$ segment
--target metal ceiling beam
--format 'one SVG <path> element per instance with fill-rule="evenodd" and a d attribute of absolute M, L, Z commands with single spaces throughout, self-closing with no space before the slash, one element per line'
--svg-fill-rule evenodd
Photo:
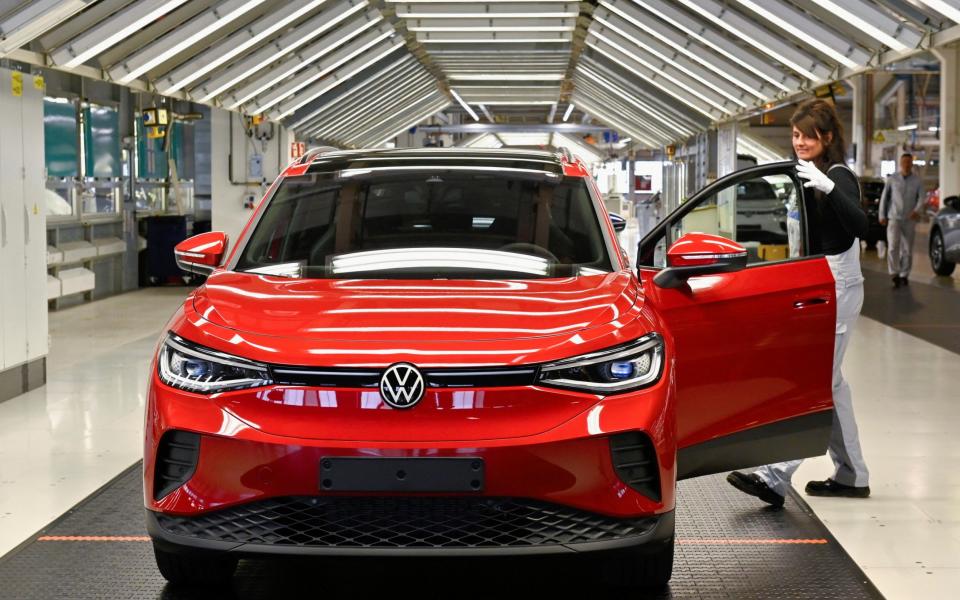
<path fill-rule="evenodd" d="M 473 43 L 502 43 L 506 44 L 523 43 L 569 43 L 572 39 L 572 30 L 551 32 L 547 31 L 542 32 L 534 31 L 498 31 L 476 32 L 438 32 L 426 31 L 416 32 L 416 39 L 421 43 L 433 44 L 438 43 L 456 44 Z"/>
<path fill-rule="evenodd" d="M 648 134 L 629 124 L 623 121 L 620 117 L 609 114 L 607 110 L 594 103 L 592 99 L 588 98 L 574 90 L 572 98 L 590 114 L 595 116 L 610 127 L 628 135 L 635 141 L 645 145 L 651 148 L 656 148 L 664 146 L 663 142 L 652 137 Z"/>
<path fill-rule="evenodd" d="M 266 94 L 272 86 L 276 86 L 295 74 L 309 67 L 349 42 L 350 51 L 385 37 L 392 33 L 393 29 L 384 23 L 371 30 L 379 21 L 366 18 L 353 20 L 294 53 L 268 69 L 260 72 L 258 76 L 236 89 L 221 96 L 222 103 L 229 108 L 234 109 L 261 95 Z M 274 95 L 286 88 L 277 88 L 272 91 Z"/>
<path fill-rule="evenodd" d="M 705 97 L 700 95 L 699 85 L 691 85 L 690 78 L 677 76 L 674 70 L 665 72 L 659 66 L 632 53 L 624 48 L 624 43 L 608 32 L 603 37 L 599 37 L 592 31 L 588 36 L 586 44 L 597 52 L 620 64 L 642 80 L 654 86 L 700 113 L 714 120 L 733 113 L 733 109 L 727 109 L 723 104 L 724 99 L 708 92 Z"/>
<path fill-rule="evenodd" d="M 611 2 L 602 1 L 601 6 L 619 15 L 646 34 L 659 40 L 723 78 L 760 99 L 768 99 L 776 96 L 780 89 L 755 76 L 740 65 L 726 58 L 703 45 L 690 36 L 682 34 L 669 27 L 664 27 L 655 19 L 651 19 L 632 3 L 615 1 Z"/>
<path fill-rule="evenodd" d="M 313 0 L 302 3 L 284 3 L 280 7 L 214 45 L 192 56 L 172 70 L 157 79 L 157 88 L 163 93 L 176 91 L 189 85 L 247 51 L 262 44 L 273 35 L 326 2 L 326 0 Z M 307 37 L 302 43 L 309 41 L 312 37 Z M 304 35 L 311 30 L 305 28 Z M 274 46 L 273 51 L 278 52 L 278 48 Z"/>
<path fill-rule="evenodd" d="M 269 115 L 273 120 L 280 120 L 289 115 L 302 106 L 319 97 L 383 59 L 390 54 L 406 46 L 404 40 L 398 36 L 378 41 L 368 46 L 361 51 L 343 52 L 341 57 L 331 58 L 329 67 L 313 66 L 319 78 L 311 78 L 315 83 L 282 101 Z M 261 112 L 258 104 L 253 113 Z"/>
<path fill-rule="evenodd" d="M 39 49 L 47 52 L 64 45 L 136 0 L 100 0 L 93 3 L 85 10 L 46 32 L 35 41 Z"/>
<path fill-rule="evenodd" d="M 915 48 L 923 41 L 923 33 L 911 26 L 905 24 L 877 9 L 875 5 L 859 0 L 844 0 L 840 2 L 832 0 L 811 0 L 817 5 L 823 9 L 841 18 L 848 26 L 860 31 L 891 49 L 903 51 Z M 856 65 L 844 65 L 852 68 Z"/>
<path fill-rule="evenodd" d="M 584 57 L 578 68 L 589 70 L 602 79 L 609 82 L 626 91 L 632 96 L 653 107 L 655 111 L 668 117 L 670 121 L 675 122 L 680 126 L 693 131 L 700 131 L 707 128 L 711 121 L 699 115 L 695 117 L 681 108 L 672 98 L 665 98 L 657 95 L 646 86 L 642 87 L 636 84 L 635 78 L 629 78 L 615 71 L 615 66 L 608 61 L 590 57 Z"/>
<path fill-rule="evenodd" d="M 351 17 L 366 6 L 366 0 L 348 0 L 325 7 L 317 14 L 277 39 L 263 45 L 255 51 L 218 72 L 209 79 L 190 89 L 190 95 L 207 102 L 244 82 L 250 82 L 235 94 L 235 99 L 249 99 L 251 91 L 257 89 L 268 79 L 264 74 L 269 65 L 280 60 Z M 354 35 L 382 20 L 382 15 L 374 9 L 368 9 L 363 16 L 350 22 L 363 24 L 354 30 Z M 173 84 L 191 67 L 192 60 L 163 79 Z M 318 46 L 309 46 L 298 56 L 309 57 Z M 278 64 L 273 68 L 292 64 L 286 61 Z"/>
<path fill-rule="evenodd" d="M 465 2 L 422 3 L 415 2 L 399 4 L 396 10 L 397 16 L 402 19 L 431 18 L 516 18 L 529 17 L 552 18 L 577 17 L 579 13 L 579 2 L 546 2 Z"/>
<path fill-rule="evenodd" d="M 363 80 L 358 82 L 338 96 L 327 100 L 306 114 L 295 115 L 296 120 L 290 124 L 291 128 L 308 132 L 320 122 L 346 118 L 355 107 L 390 90 L 399 80 L 412 75 L 423 66 L 411 56 L 407 55 L 385 67 L 381 70 Z"/>
<path fill-rule="evenodd" d="M 337 114 L 331 113 L 326 116 L 322 128 L 325 136 L 342 138 L 347 136 L 358 128 L 358 125 L 379 118 L 393 110 L 404 107 L 407 101 L 411 100 L 410 96 L 422 96 L 432 84 L 435 88 L 437 83 L 430 73 L 421 68 L 419 73 L 408 74 L 406 80 L 400 81 L 390 78 L 393 86 L 392 93 L 388 94 L 378 94 L 370 90 L 352 110 Z"/>
<path fill-rule="evenodd" d="M 802 45 L 813 48 L 827 56 L 840 65 L 852 68 L 869 63 L 872 54 L 851 42 L 849 35 L 841 36 L 825 24 L 781 1 L 775 2 L 751 0 L 735 0 L 741 5 L 771 23 L 781 31 L 788 33 L 799 41 Z M 810 32 L 816 32 L 813 36 Z"/>
<path fill-rule="evenodd" d="M 831 77 L 834 71 L 815 57 L 792 46 L 776 35 L 716 0 L 675 0 L 712 23 L 724 29 L 813 82 L 823 81 Z"/>
<path fill-rule="evenodd" d="M 137 2 L 128 6 L 51 53 L 50 58 L 54 64 L 68 68 L 79 66 L 118 43 L 133 33 L 172 11 L 188 0 L 167 0 L 159 1 L 149 0 Z"/>
<path fill-rule="evenodd" d="M 75 15 L 98 0 L 34 0 L 11 15 L 0 24 L 0 57 L 27 44 Z"/>
<path fill-rule="evenodd" d="M 373 132 L 371 136 L 361 140 L 358 145 L 362 147 L 378 146 L 397 136 L 407 130 L 417 125 L 423 120 L 442 110 L 449 105 L 449 99 L 440 92 L 436 92 L 429 102 L 420 110 L 416 112 L 411 110 L 398 116 L 391 126 L 392 134 L 385 137 L 379 132 Z"/>
<path fill-rule="evenodd" d="M 443 18 L 407 19 L 406 23 L 408 31 L 419 32 L 556 32 L 573 31 L 576 25 L 575 20 L 570 18 L 555 19 L 533 18 L 486 18 L 482 20 L 459 18 Z"/>
<path fill-rule="evenodd" d="M 406 109 L 418 109 L 418 103 L 428 103 L 439 91 L 435 81 L 423 81 L 419 84 L 399 92 L 396 98 L 390 98 L 381 106 L 374 107 L 378 110 L 372 114 L 369 118 L 355 124 L 343 133 L 341 137 L 348 146 L 366 136 L 369 132 L 376 131 L 389 130 L 396 122 L 394 115 Z"/>
<path fill-rule="evenodd" d="M 154 42 L 141 48 L 118 64 L 108 69 L 110 77 L 122 84 L 139 77 L 216 33 L 259 5 L 266 0 L 224 0 L 183 24 Z"/>
<path fill-rule="evenodd" d="M 594 13 L 594 23 L 591 27 L 591 31 L 599 35 L 606 35 L 606 30 L 612 30 L 620 39 L 628 41 L 631 45 L 630 50 L 652 63 L 661 62 L 661 70 L 675 72 L 693 80 L 694 84 L 703 86 L 707 92 L 719 94 L 738 107 L 742 108 L 755 103 L 758 97 L 753 96 L 678 52 L 669 46 L 651 37 L 634 35 L 637 29 L 620 16 L 602 7 Z M 739 110 L 734 107 L 729 107 L 734 111 Z M 728 104 L 723 102 L 724 107 Z"/>
<path fill-rule="evenodd" d="M 654 122 L 632 110 L 620 99 L 588 82 L 581 81 L 580 85 L 576 88 L 577 96 L 583 95 L 588 97 L 598 104 L 604 106 L 613 114 L 620 115 L 625 121 L 633 124 L 646 132 L 652 137 L 662 141 L 679 139 L 690 136 L 665 129 L 666 123 L 662 121 Z"/>
<path fill-rule="evenodd" d="M 684 12 L 665 0 L 632 0 L 636 4 L 644 8 L 656 20 L 662 21 L 682 31 L 719 54 L 740 65 L 785 92 L 798 89 L 803 82 L 789 73 L 775 67 L 767 59 L 746 49 Z"/>

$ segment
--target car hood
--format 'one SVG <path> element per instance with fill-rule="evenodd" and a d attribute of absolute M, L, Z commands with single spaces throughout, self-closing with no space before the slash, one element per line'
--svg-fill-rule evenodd
<path fill-rule="evenodd" d="M 217 272 L 193 295 L 193 308 L 205 321 L 240 332 L 312 340 L 391 341 L 472 341 L 502 339 L 520 339 L 573 334 L 579 330 L 608 323 L 623 315 L 637 302 L 638 294 L 635 279 L 627 272 L 532 280 L 448 280 L 294 279 L 249 273 Z"/>

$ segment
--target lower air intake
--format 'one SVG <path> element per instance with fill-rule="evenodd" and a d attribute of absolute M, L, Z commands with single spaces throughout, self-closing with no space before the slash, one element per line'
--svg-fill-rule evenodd
<path fill-rule="evenodd" d="M 628 432 L 611 436 L 610 443 L 612 462 L 620 479 L 634 490 L 655 501 L 661 501 L 661 493 L 659 475 L 659 468 L 653 443 L 645 434 L 638 432 Z"/>
<path fill-rule="evenodd" d="M 155 466 L 154 491 L 154 499 L 159 500 L 188 481 L 195 471 L 199 455 L 200 441 L 200 435 L 196 433 L 176 430 L 172 430 L 165 433 L 159 442 Z"/>

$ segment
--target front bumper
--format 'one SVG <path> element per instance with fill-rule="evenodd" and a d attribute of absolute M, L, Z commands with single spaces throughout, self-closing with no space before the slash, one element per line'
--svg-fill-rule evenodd
<path fill-rule="evenodd" d="M 224 552 L 245 556 L 293 555 L 338 556 L 507 556 L 601 552 L 636 547 L 655 548 L 671 539 L 674 531 L 674 511 L 646 517 L 620 519 L 547 503 L 514 498 L 474 497 L 391 497 L 292 497 L 268 499 L 191 517 L 176 516 L 147 511 L 147 526 L 154 543 L 164 550 L 177 553 Z"/>

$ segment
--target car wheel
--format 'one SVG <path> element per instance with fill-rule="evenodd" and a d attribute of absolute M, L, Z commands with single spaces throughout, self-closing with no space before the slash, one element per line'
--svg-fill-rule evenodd
<path fill-rule="evenodd" d="M 608 556 L 602 558 L 598 557 L 602 582 L 610 586 L 654 590 L 660 589 L 666 586 L 671 578 L 674 558 L 674 540 L 672 536 L 669 541 L 661 544 L 654 550 L 647 548 L 641 548 L 618 551 Z"/>
<path fill-rule="evenodd" d="M 948 276 L 952 274 L 955 268 L 956 263 L 948 261 L 945 254 L 945 247 L 942 234 L 938 229 L 931 234 L 929 254 L 933 271 L 938 275 L 943 276 Z"/>
<path fill-rule="evenodd" d="M 160 549 L 155 546 L 154 550 L 157 566 L 164 578 L 172 584 L 185 585 L 209 585 L 226 583 L 231 579 L 238 563 L 238 558 L 214 557 L 207 557 L 190 554 L 184 555 L 167 552 Z"/>

